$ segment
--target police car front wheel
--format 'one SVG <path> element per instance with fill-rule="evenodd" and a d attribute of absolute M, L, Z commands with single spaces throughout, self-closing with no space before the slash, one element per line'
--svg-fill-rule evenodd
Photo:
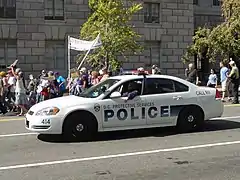
<path fill-rule="evenodd" d="M 90 140 L 93 136 L 97 130 L 95 124 L 95 122 L 93 118 L 90 114 L 83 112 L 84 113 L 76 112 L 70 115 L 69 115 L 65 121 L 63 129 L 63 134 L 68 140 L 72 139 L 83 140 Z"/>
<path fill-rule="evenodd" d="M 195 107 L 187 107 L 182 110 L 179 115 L 177 123 L 177 128 L 178 132 L 182 133 L 187 132 L 191 132 L 199 130 L 201 130 L 203 126 L 204 122 L 204 115 L 202 111 L 199 107 L 195 106 L 197 107 L 193 106 Z"/>

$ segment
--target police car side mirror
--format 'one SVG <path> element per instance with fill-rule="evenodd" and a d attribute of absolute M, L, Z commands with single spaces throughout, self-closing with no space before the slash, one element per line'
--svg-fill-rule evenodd
<path fill-rule="evenodd" d="M 119 92 L 113 92 L 110 96 L 110 98 L 120 98 L 121 97 L 121 93 Z"/>

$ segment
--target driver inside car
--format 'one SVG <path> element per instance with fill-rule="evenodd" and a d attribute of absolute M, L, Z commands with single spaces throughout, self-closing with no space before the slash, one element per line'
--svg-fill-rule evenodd
<path fill-rule="evenodd" d="M 126 102 L 127 100 L 131 100 L 133 99 L 140 94 L 139 90 L 139 86 L 141 86 L 141 84 L 139 84 L 136 82 L 130 82 L 128 85 L 127 90 L 128 91 L 124 93 L 123 92 L 122 97 L 127 97 L 127 98 Z"/>

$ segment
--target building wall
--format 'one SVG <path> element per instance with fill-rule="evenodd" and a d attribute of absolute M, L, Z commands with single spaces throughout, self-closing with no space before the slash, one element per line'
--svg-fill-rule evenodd
<path fill-rule="evenodd" d="M 45 0 L 16 0 L 16 18 L 0 18 L 0 65 L 10 65 L 17 57 L 19 60 L 19 65 L 27 74 L 32 73 L 37 74 L 40 70 L 45 69 L 58 71 L 66 75 L 67 67 L 67 45 L 66 40 L 68 35 L 75 37 L 79 37 L 79 29 L 86 19 L 89 13 L 87 0 L 65 0 L 64 5 L 64 20 L 45 20 Z M 7 51 L 13 51 L 15 48 L 15 54 Z M 76 52 L 72 52 L 73 56 L 77 54 Z M 8 46 L 13 47 L 8 50 Z M 5 50 L 7 53 L 2 54 Z"/>
<path fill-rule="evenodd" d="M 158 64 L 164 73 L 171 75 L 176 75 L 183 76 L 184 72 L 184 66 L 181 60 L 181 58 L 186 48 L 191 42 L 191 38 L 194 32 L 193 17 L 193 0 L 163 0 L 159 1 L 155 0 L 147 1 L 144 2 L 159 3 L 159 22 L 155 23 L 151 23 L 144 21 L 144 17 L 145 13 L 143 12 L 144 15 L 140 16 L 139 21 L 137 24 L 138 30 L 142 37 L 142 41 L 145 42 L 145 50 L 142 56 L 139 57 L 139 62 L 135 65 L 144 65 L 149 67 L 153 64 Z"/>
<path fill-rule="evenodd" d="M 66 74 L 67 70 L 67 46 L 66 39 L 68 35 L 78 38 L 81 25 L 85 22 L 89 14 L 88 4 L 87 0 L 65 0 L 64 5 L 64 16 L 63 20 L 45 20 L 45 16 L 51 14 L 51 9 L 45 0 L 16 0 L 16 19 L 8 19 L 0 18 L 0 65 L 4 64 L 9 65 L 17 58 L 19 59 L 19 65 L 27 73 L 37 73 L 42 69 L 55 70 Z M 152 9 L 145 5 L 142 11 L 135 15 L 132 23 L 135 27 L 135 30 L 142 35 L 141 42 L 144 46 L 145 50 L 141 55 L 129 55 L 128 61 L 124 61 L 124 67 L 129 69 L 141 66 L 149 67 L 153 64 L 158 64 L 166 74 L 183 76 L 185 67 L 182 62 L 181 58 L 187 46 L 191 43 L 194 30 L 196 26 L 204 24 L 205 21 L 209 21 L 209 17 L 219 16 L 219 8 L 211 7 L 208 0 L 198 0 L 200 5 L 193 5 L 193 0 L 144 0 L 147 3 L 157 3 L 160 9 L 152 8 Z M 76 51 L 71 51 L 72 57 L 72 66 L 73 68 L 77 53 Z M 154 21 L 149 21 L 149 17 L 154 15 Z M 58 0 L 58 7 L 62 0 Z M 143 2 L 143 0 L 138 0 L 139 2 Z M 55 11 L 59 14 L 62 12 Z"/>
<path fill-rule="evenodd" d="M 221 15 L 221 5 L 218 1 L 217 3 L 218 0 L 195 0 L 194 11 L 194 28 L 197 29 L 198 27 L 202 27 L 204 26 L 208 27 L 212 27 L 217 25 L 223 22 L 223 18 Z M 212 64 L 205 62 L 203 65 L 206 67 L 202 67 L 202 73 L 204 73 L 207 78 L 210 71 L 210 68 L 213 68 L 217 70 L 219 69 L 219 63 L 220 59 L 216 59 L 216 62 Z"/>
<path fill-rule="evenodd" d="M 220 3 L 217 5 L 213 3 L 219 0 L 197 0 L 197 2 L 194 6 L 194 25 L 195 29 L 200 26 L 214 26 L 222 22 L 223 20 L 223 19 L 221 15 L 221 5 Z"/>

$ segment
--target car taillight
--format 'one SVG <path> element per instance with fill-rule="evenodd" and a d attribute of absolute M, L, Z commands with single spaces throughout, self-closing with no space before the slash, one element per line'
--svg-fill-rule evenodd
<path fill-rule="evenodd" d="M 216 99 L 220 99 L 222 97 L 220 91 L 216 89 L 215 99 L 216 97 Z"/>

